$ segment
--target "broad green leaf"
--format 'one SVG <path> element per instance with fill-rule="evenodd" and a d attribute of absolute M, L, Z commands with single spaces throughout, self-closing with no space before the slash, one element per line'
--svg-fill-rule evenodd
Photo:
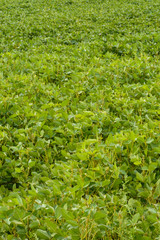
<path fill-rule="evenodd" d="M 138 172 L 136 172 L 136 177 L 139 181 L 144 182 L 144 178 L 143 175 Z"/>
<path fill-rule="evenodd" d="M 73 220 L 74 218 L 74 217 L 72 213 L 68 211 L 63 208 L 61 211 L 62 211 L 62 215 L 65 220 Z"/>
<path fill-rule="evenodd" d="M 132 221 L 132 223 L 135 225 L 138 221 L 140 219 L 140 215 L 141 214 L 137 213 L 133 216 Z"/>
<path fill-rule="evenodd" d="M 94 219 L 97 220 L 102 219 L 107 217 L 107 214 L 103 211 L 97 211 L 94 216 Z"/>
<path fill-rule="evenodd" d="M 51 239 L 50 235 L 47 233 L 48 232 L 40 229 L 37 229 L 36 234 L 39 239 L 47 239 L 45 240 L 50 239 Z"/>
<path fill-rule="evenodd" d="M 58 220 L 62 215 L 62 208 L 61 208 L 57 206 L 55 209 L 55 216 Z"/>
<path fill-rule="evenodd" d="M 156 184 L 156 187 L 154 193 L 154 198 L 156 199 L 160 197 L 160 179 L 159 179 Z"/>
<path fill-rule="evenodd" d="M 30 223 L 29 226 L 30 229 L 34 229 L 39 227 L 40 223 L 39 221 L 34 221 Z"/>

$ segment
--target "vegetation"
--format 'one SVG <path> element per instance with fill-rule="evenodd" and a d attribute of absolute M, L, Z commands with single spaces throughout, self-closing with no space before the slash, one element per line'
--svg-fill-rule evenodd
<path fill-rule="evenodd" d="M 70 240 L 113 240 L 158 240 L 160 233 L 159 211 L 160 181 L 160 43 L 160 0 L 153 0 L 53 0 L 0 0 L 0 7 L 0 123 L 0 239 L 11 240 L 41 239 Z"/>

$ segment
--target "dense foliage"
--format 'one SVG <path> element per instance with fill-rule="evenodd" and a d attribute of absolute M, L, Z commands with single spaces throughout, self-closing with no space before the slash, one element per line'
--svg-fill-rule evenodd
<path fill-rule="evenodd" d="M 81 240 L 110 240 L 114 239 L 127 240 L 158 240 L 160 233 L 159 211 L 160 181 L 160 52 L 160 0 L 154 0 L 4 0 L 0 0 L 0 162 L 0 239 L 11 240 L 30 239 Z"/>

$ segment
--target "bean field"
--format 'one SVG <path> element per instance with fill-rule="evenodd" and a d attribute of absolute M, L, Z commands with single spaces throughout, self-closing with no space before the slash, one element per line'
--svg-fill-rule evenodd
<path fill-rule="evenodd" d="M 19 0 L 0 0 L 0 7 L 0 240 L 133 240 L 160 240 L 160 103 L 160 0 Z"/>

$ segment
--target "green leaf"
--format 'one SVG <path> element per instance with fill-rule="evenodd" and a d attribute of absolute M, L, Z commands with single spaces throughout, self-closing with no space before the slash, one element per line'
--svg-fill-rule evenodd
<path fill-rule="evenodd" d="M 46 219 L 45 222 L 45 224 L 50 232 L 52 233 L 56 233 L 57 232 L 58 224 L 54 223 L 56 222 L 51 221 L 48 219 Z"/>
<path fill-rule="evenodd" d="M 102 219 L 107 217 L 107 214 L 103 211 L 97 211 L 94 216 L 94 219 L 97 220 Z"/>
<path fill-rule="evenodd" d="M 74 218 L 73 214 L 72 213 L 68 211 L 63 208 L 62 211 L 62 215 L 65 220 L 73 220 Z"/>
<path fill-rule="evenodd" d="M 142 235 L 144 234 L 144 231 L 143 230 L 136 227 L 134 229 L 135 234 L 136 233 Z"/>
<path fill-rule="evenodd" d="M 156 199 L 160 197 L 160 178 L 156 183 L 156 187 L 154 193 L 154 198 Z"/>
<path fill-rule="evenodd" d="M 134 165 L 138 165 L 136 166 L 141 165 L 141 158 L 137 155 L 132 155 L 132 153 L 130 157 L 131 161 L 132 163 L 133 161 Z"/>
<path fill-rule="evenodd" d="M 47 239 L 51 239 L 50 235 L 47 233 L 48 232 L 40 229 L 37 229 L 36 234 L 38 238 L 42 239 L 46 239 L 47 240 Z"/>
<path fill-rule="evenodd" d="M 148 138 L 146 142 L 148 144 L 152 143 L 154 140 L 153 138 Z"/>
<path fill-rule="evenodd" d="M 158 163 L 157 165 L 157 162 L 151 162 L 153 163 L 149 164 L 149 171 L 154 171 L 157 167 Z"/>
<path fill-rule="evenodd" d="M 138 172 L 136 172 L 136 177 L 139 181 L 144 182 L 144 178 L 143 175 Z"/>
<path fill-rule="evenodd" d="M 137 213 L 133 216 L 132 221 L 132 223 L 135 225 L 138 221 L 140 219 L 140 215 L 141 214 Z"/>
<path fill-rule="evenodd" d="M 57 206 L 55 209 L 55 216 L 58 220 L 62 215 L 62 208 L 61 208 Z"/>
<path fill-rule="evenodd" d="M 30 229 L 34 229 L 39 227 L 40 223 L 39 221 L 34 221 L 30 223 L 29 226 Z"/>
<path fill-rule="evenodd" d="M 88 154 L 86 153 L 77 153 L 77 156 L 80 160 L 84 161 L 88 159 Z"/>

